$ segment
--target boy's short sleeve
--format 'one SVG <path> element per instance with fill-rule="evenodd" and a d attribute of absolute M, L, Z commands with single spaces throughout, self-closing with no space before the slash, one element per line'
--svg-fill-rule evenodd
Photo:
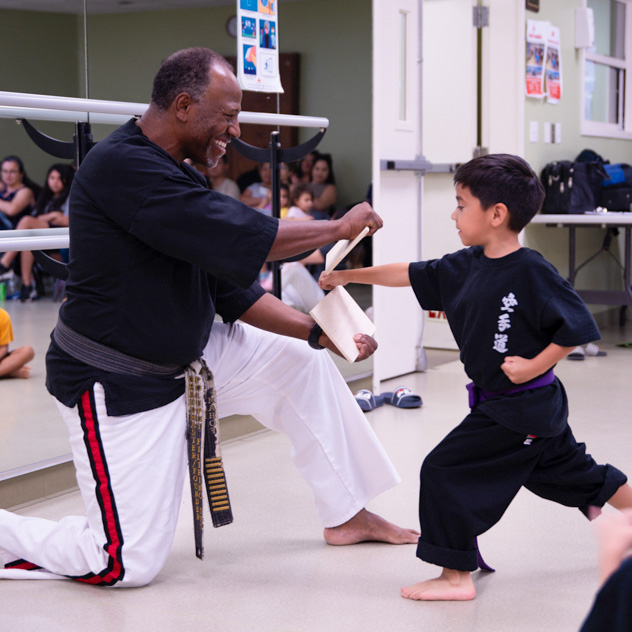
<path fill-rule="evenodd" d="M 8 313 L 5 309 L 0 308 L 0 345 L 4 346 L 8 344 L 14 340 L 13 336 L 12 325 L 10 317 Z"/>
<path fill-rule="evenodd" d="M 563 347 L 573 347 L 595 341 L 601 338 L 600 332 L 592 315 L 585 304 L 575 291 L 566 280 L 561 278 L 558 286 L 545 304 L 542 315 L 542 329 L 550 334 L 552 342 Z"/>
<path fill-rule="evenodd" d="M 409 265 L 409 278 L 416 297 L 423 310 L 444 310 L 440 289 L 440 260 L 436 260 L 414 262 Z"/>

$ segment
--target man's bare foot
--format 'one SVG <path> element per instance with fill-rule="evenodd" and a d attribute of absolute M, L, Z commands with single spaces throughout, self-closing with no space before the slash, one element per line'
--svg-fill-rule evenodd
<path fill-rule="evenodd" d="M 19 378 L 25 379 L 29 378 L 31 370 L 31 366 L 25 365 L 9 374 L 8 377 Z"/>
<path fill-rule="evenodd" d="M 475 587 L 470 573 L 444 568 L 442 574 L 438 578 L 417 583 L 411 586 L 402 588 L 401 593 L 403 597 L 414 600 L 440 601 L 444 600 L 453 601 L 462 601 L 475 599 L 476 593 Z"/>
<path fill-rule="evenodd" d="M 348 545 L 368 541 L 375 541 L 393 544 L 416 544 L 420 535 L 418 531 L 401 528 L 366 510 L 362 510 L 348 521 L 336 527 L 324 528 L 324 540 L 331 545 Z"/>

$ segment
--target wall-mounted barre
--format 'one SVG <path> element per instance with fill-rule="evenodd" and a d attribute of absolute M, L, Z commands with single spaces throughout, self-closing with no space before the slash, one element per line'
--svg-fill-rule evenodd
<path fill-rule="evenodd" d="M 89 112 L 91 123 L 122 124 L 132 116 L 141 116 L 147 108 L 149 104 L 54 96 L 0 91 L 0 118 L 65 121 L 75 122 L 87 120 Z M 242 111 L 239 115 L 239 124 L 258 124 L 274 126 L 288 126 L 327 129 L 330 121 L 323 117 L 250 112 Z"/>
<path fill-rule="evenodd" d="M 54 250 L 68 248 L 69 244 L 69 228 L 51 228 L 49 229 L 15 230 L 4 230 L 0 231 L 0 252 L 15 251 L 44 250 Z"/>
<path fill-rule="evenodd" d="M 132 116 L 141 116 L 149 104 L 54 96 L 0 91 L 0 118 L 79 122 L 87 121 L 89 112 L 90 123 L 114 124 L 119 125 L 124 123 Z M 68 228 L 53 228 L 34 230 L 14 230 L 0 231 L 0 251 L 52 250 L 69 247 Z M 260 124 L 274 126 L 282 125 L 286 126 L 327 129 L 330 121 L 323 117 L 250 112 L 241 111 L 238 119 L 240 124 Z"/>

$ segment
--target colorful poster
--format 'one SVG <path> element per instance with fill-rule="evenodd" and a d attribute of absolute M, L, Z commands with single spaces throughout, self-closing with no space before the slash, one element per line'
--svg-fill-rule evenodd
<path fill-rule="evenodd" d="M 238 36 L 238 76 L 241 87 L 245 90 L 267 92 L 283 92 L 280 79 L 278 56 L 279 52 L 278 43 L 278 0 L 237 0 L 239 29 Z"/>
<path fill-rule="evenodd" d="M 527 20 L 526 48 L 526 94 L 528 97 L 543 98 L 545 94 L 544 89 L 544 68 L 546 40 L 550 26 L 548 22 L 532 20 Z"/>
<path fill-rule="evenodd" d="M 555 104 L 559 103 L 562 93 L 561 47 L 560 44 L 560 28 L 549 25 L 548 33 L 546 42 L 545 61 L 545 90 L 547 94 L 547 102 Z"/>

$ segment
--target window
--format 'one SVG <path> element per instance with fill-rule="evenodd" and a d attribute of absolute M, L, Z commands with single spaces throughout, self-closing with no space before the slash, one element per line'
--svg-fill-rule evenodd
<path fill-rule="evenodd" d="M 583 67 L 584 71 L 582 133 L 586 135 L 632 139 L 632 0 L 584 0 L 586 7 L 592 9 L 594 18 L 594 46 L 583 53 Z"/>

